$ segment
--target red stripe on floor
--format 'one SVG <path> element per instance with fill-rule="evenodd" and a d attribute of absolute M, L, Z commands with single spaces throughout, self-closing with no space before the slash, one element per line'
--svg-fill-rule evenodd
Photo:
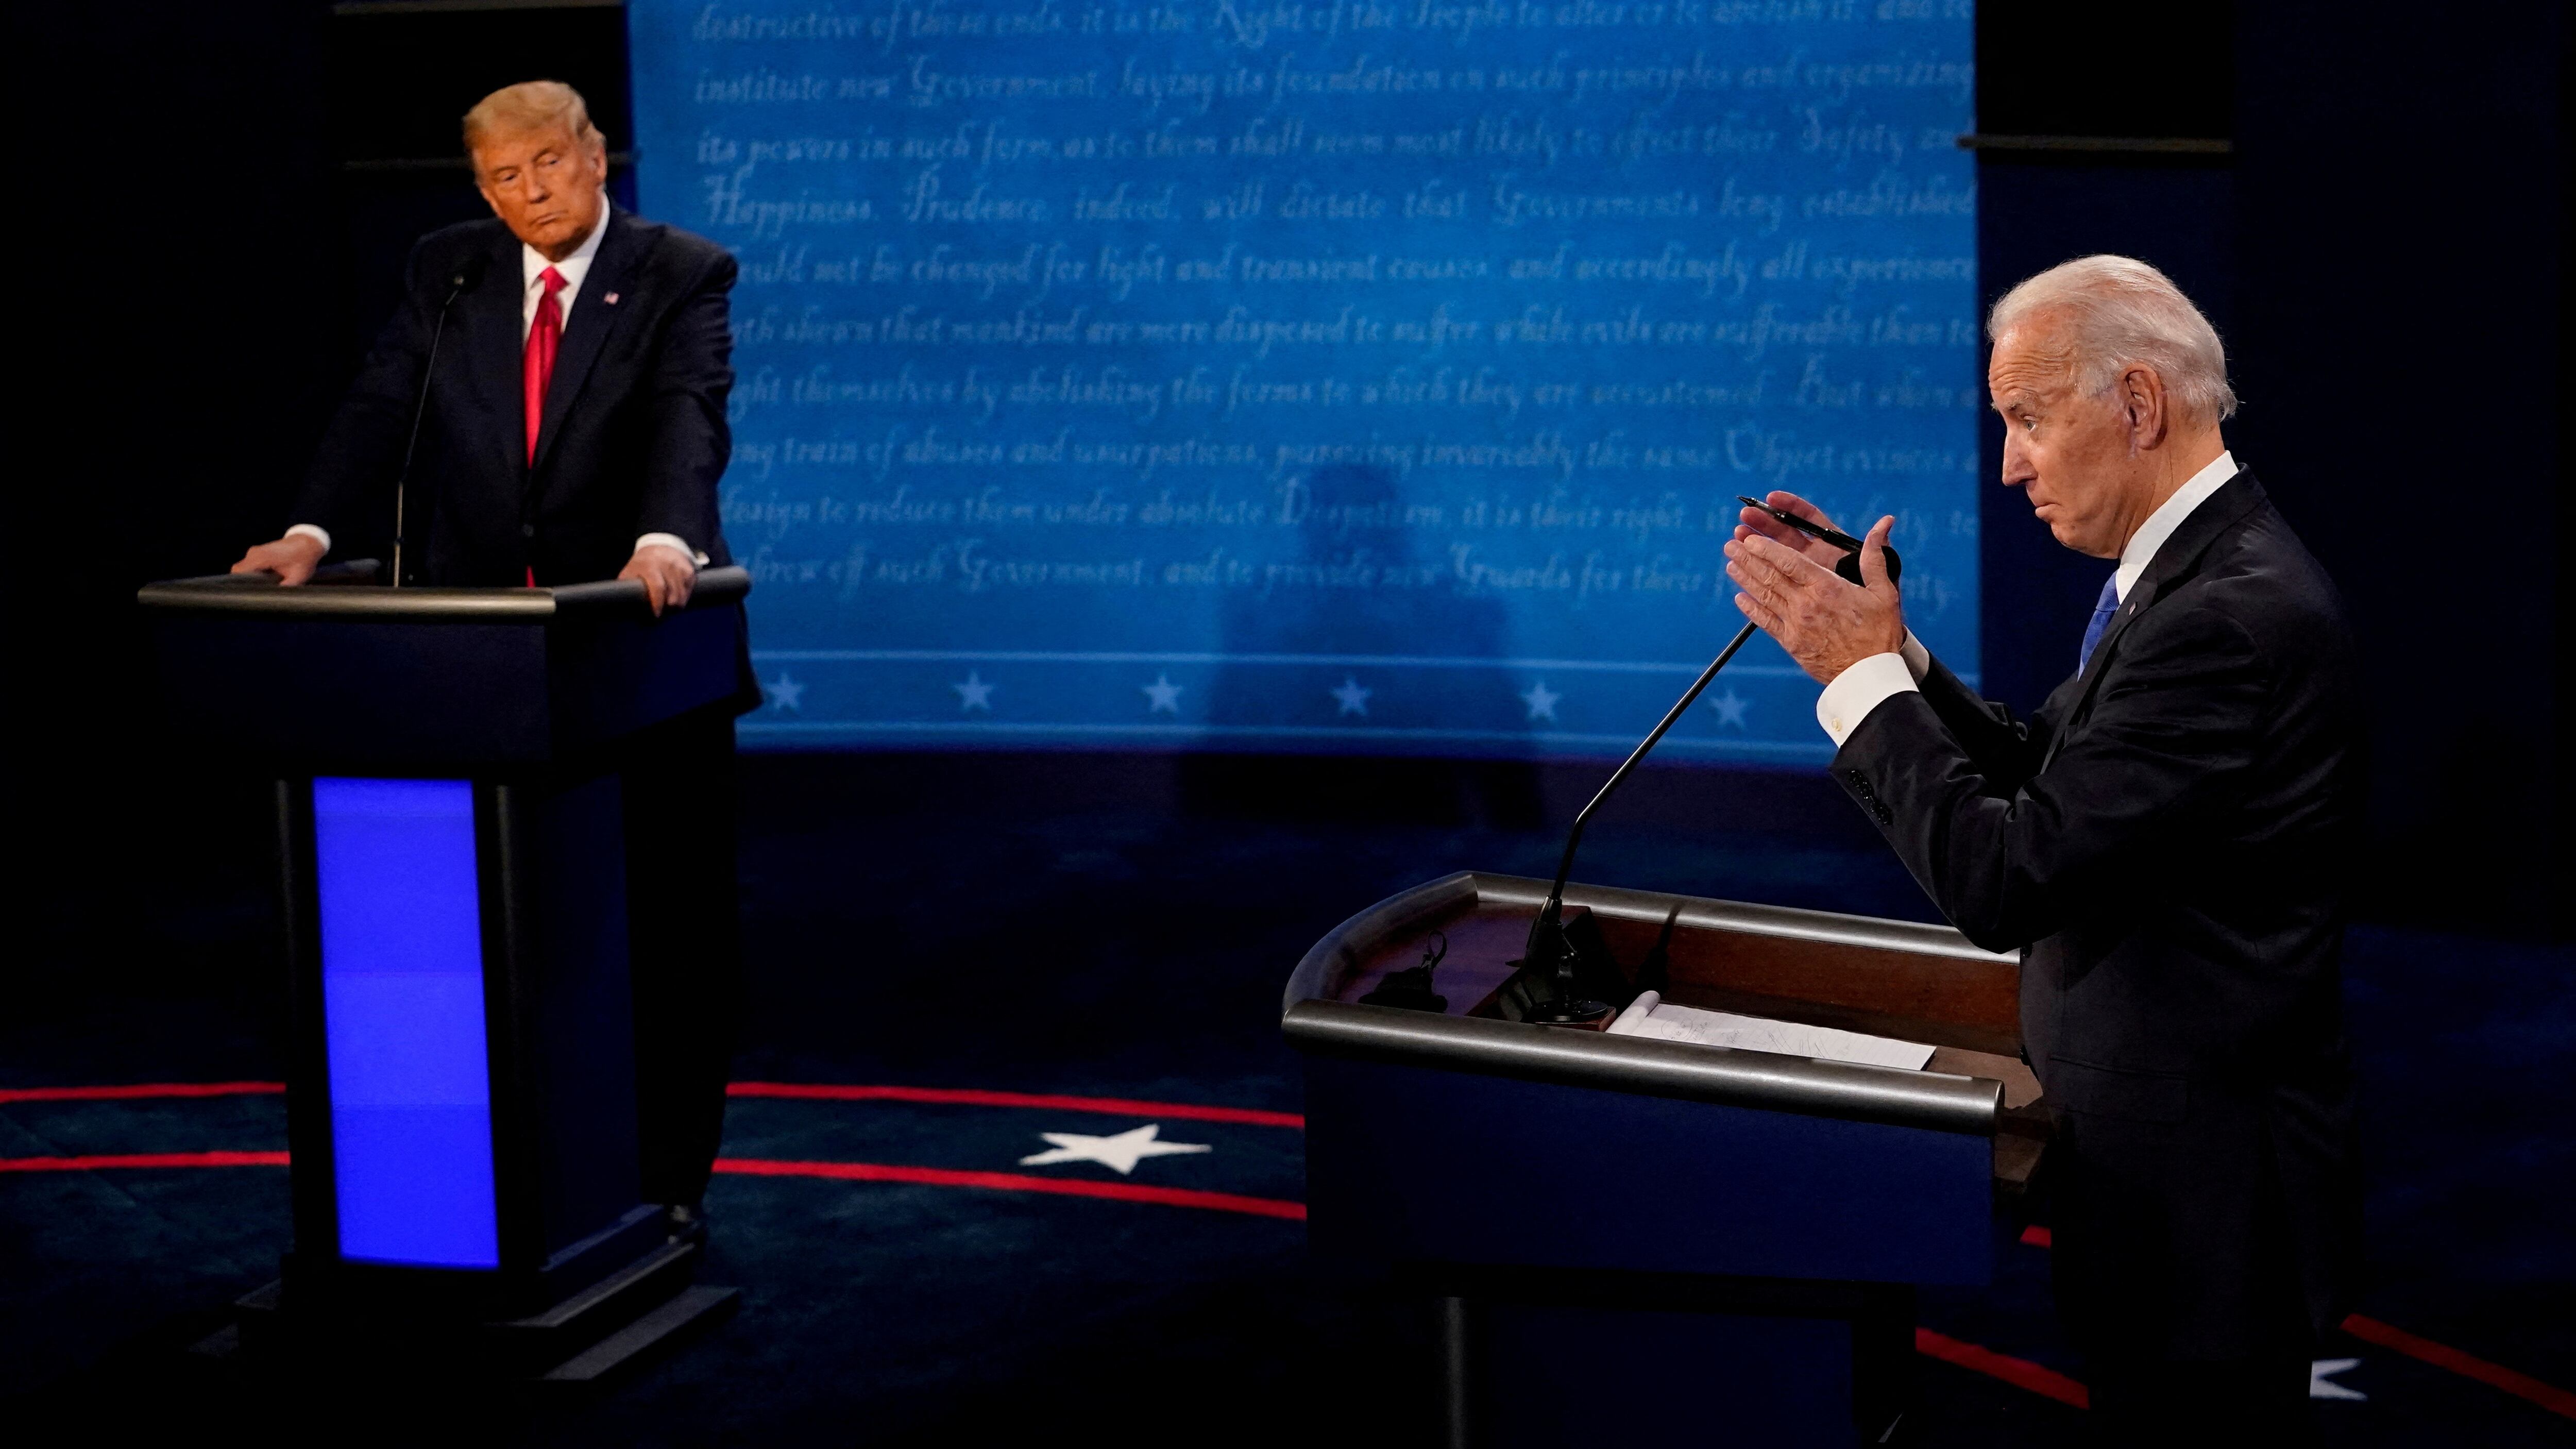
<path fill-rule="evenodd" d="M 1915 1334 L 1917 1353 L 1983 1374 L 2080 1409 L 2089 1408 L 2089 1391 L 2084 1384 L 2037 1363 L 2004 1354 L 1918 1327 Z"/>
<path fill-rule="evenodd" d="M 2576 1420 L 2576 1394 L 2453 1348 L 2359 1314 L 2349 1315 L 2340 1325 L 2343 1332 L 2365 1342 L 2397 1352 L 2523 1398 L 2562 1416 Z M 2053 1235 L 2047 1227 L 2031 1226 L 2022 1232 L 2020 1242 L 2044 1249 L 2053 1247 Z"/>
<path fill-rule="evenodd" d="M 2353 1313 L 2339 1325 L 2345 1333 L 2363 1341 L 2401 1353 L 2526 1399 L 2562 1416 L 2576 1420 L 2576 1394 L 2365 1316 Z"/>
<path fill-rule="evenodd" d="M 866 1163 L 719 1158 L 715 1171 L 745 1175 L 806 1177 L 1055 1194 L 1218 1210 L 1299 1221 L 1308 1216 L 1304 1203 L 1235 1194 L 1073 1178 L 1048 1178 L 1019 1174 Z"/>
<path fill-rule="evenodd" d="M 1131 1183 L 872 1163 L 721 1158 L 714 1165 L 718 1172 L 753 1176 L 805 1177 L 1041 1193 L 1208 1209 L 1297 1221 L 1306 1219 L 1306 1206 L 1298 1201 Z M 26 1172 L 274 1166 L 289 1165 L 287 1152 L 216 1152 L 101 1155 L 0 1159 L 0 1172 Z"/>
<path fill-rule="evenodd" d="M 1059 1110 L 1126 1116 L 1146 1116 L 1303 1129 L 1306 1121 L 1301 1115 L 1256 1109 L 1131 1099 L 885 1085 L 853 1085 L 734 1082 L 727 1087 L 730 1096 L 744 1097 L 844 1101 L 885 1101 Z"/>
<path fill-rule="evenodd" d="M 1258 1109 L 1135 1099 L 888 1085 L 860 1085 L 735 1082 L 728 1086 L 729 1096 L 834 1101 L 888 1101 L 1073 1111 L 1122 1116 L 1142 1116 L 1304 1129 L 1303 1115 Z M 18 1102 L 197 1098 L 284 1093 L 284 1083 L 259 1081 L 205 1083 L 158 1083 L 0 1089 L 0 1105 Z"/>
<path fill-rule="evenodd" d="M 1225 1211 L 1295 1221 L 1307 1219 L 1306 1205 L 1297 1201 L 1131 1183 L 872 1163 L 724 1158 L 715 1162 L 716 1171 L 741 1175 L 899 1183 L 1061 1195 Z M 2356 1313 L 2341 1325 L 2347 1334 L 2516 1395 L 2562 1416 L 2576 1419 L 2576 1394 Z M 2090 1406 L 2086 1386 L 2042 1365 L 1918 1327 L 1915 1334 L 1917 1352 L 2079 1408 Z M 121 1154 L 0 1159 L 0 1172 L 26 1172 L 287 1166 L 290 1156 L 285 1151 L 210 1151 L 187 1153 Z M 2032 1227 L 2022 1240 L 2048 1247 L 2048 1230 Z M 1044 1105 L 1097 1099 L 1040 1099 Z M 257 1089 L 260 1084 L 210 1084 Z M 1019 1099 L 997 1105 L 1029 1105 Z"/>
<path fill-rule="evenodd" d="M 102 1155 L 0 1159 L 0 1172 L 78 1171 L 112 1169 L 199 1168 L 288 1165 L 289 1157 L 285 1151 L 212 1151 L 208 1152 Z"/>
<path fill-rule="evenodd" d="M 1307 1210 L 1302 1202 L 1129 1183 L 879 1164 L 720 1159 L 717 1170 L 748 1175 L 794 1176 L 1032 1192 L 1192 1207 L 1303 1221 Z M 833 1101 L 888 1101 L 1056 1110 L 1298 1128 L 1306 1126 L 1301 1115 L 1256 1109 L 1113 1098 L 901 1086 L 736 1082 L 727 1089 L 732 1096 Z M 2576 1393 L 2356 1313 L 2340 1326 L 2351 1336 L 2507 1392 L 2569 1419 L 2576 1419 Z M 289 1155 L 281 1150 L 0 1158 L 0 1172 L 22 1172 L 286 1166 Z M 2088 1401 L 2084 1385 L 2039 1365 L 1918 1328 L 1917 1351 L 2079 1407 Z M 247 1080 L 209 1083 L 165 1083 L 0 1089 L 0 1103 L 191 1098 L 282 1094 L 283 1083 Z M 2044 1249 L 2054 1246 L 2050 1228 L 2033 1224 L 2019 1235 L 2022 1243 Z"/>
<path fill-rule="evenodd" d="M 114 1100 L 175 1097 L 196 1098 L 241 1095 L 278 1094 L 286 1091 L 283 1082 L 236 1081 L 209 1083 L 156 1083 L 121 1085 L 0 1089 L 0 1104 L 37 1101 Z"/>

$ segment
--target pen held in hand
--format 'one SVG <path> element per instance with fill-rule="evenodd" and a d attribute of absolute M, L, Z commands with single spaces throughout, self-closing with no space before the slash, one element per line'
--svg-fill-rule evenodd
<path fill-rule="evenodd" d="M 1858 559 L 1864 541 L 1749 497 L 1739 495 L 1740 502 L 1824 543 L 1845 551 L 1845 556 L 1835 564 L 1834 572 L 1854 584 L 1863 584 Z M 1896 584 L 1901 576 L 1901 560 L 1896 548 L 1883 547 L 1889 581 Z"/>

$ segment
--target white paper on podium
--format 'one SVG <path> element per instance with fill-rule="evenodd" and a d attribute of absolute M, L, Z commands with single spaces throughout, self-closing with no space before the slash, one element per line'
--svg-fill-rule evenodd
<path fill-rule="evenodd" d="M 1824 1027 L 1693 1008 L 1662 1002 L 1657 992 L 1642 992 L 1608 1029 L 1610 1033 L 1818 1059 L 1918 1070 L 1927 1064 L 1935 1047 Z"/>

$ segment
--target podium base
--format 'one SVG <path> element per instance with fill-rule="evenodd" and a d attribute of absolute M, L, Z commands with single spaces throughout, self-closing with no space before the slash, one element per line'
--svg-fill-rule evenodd
<path fill-rule="evenodd" d="M 739 1305 L 738 1289 L 690 1283 L 703 1250 L 696 1241 L 668 1243 L 539 1314 L 513 1320 L 463 1322 L 291 1309 L 282 1282 L 273 1282 L 235 1301 L 235 1322 L 193 1346 L 191 1354 L 264 1368 L 372 1379 L 440 1379 L 571 1387 L 601 1384 L 729 1318 Z"/>

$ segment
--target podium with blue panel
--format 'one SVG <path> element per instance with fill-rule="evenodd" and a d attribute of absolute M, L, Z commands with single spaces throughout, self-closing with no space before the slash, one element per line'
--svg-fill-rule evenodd
<path fill-rule="evenodd" d="M 631 581 L 542 589 L 385 589 L 360 565 L 289 590 L 265 575 L 172 581 L 141 590 L 165 711 L 183 743 L 272 781 L 291 1013 L 288 1104 L 295 1239 L 280 1280 L 240 1301 L 240 1342 L 397 1371 L 423 1367 L 584 1382 L 732 1309 L 734 1290 L 693 1284 L 699 1244 L 670 1238 L 661 1209 L 640 1199 L 622 772 L 665 726 L 739 698 L 742 570 L 705 571 L 689 606 L 657 620 Z"/>
<path fill-rule="evenodd" d="M 1283 1029 L 1306 1065 L 1310 1246 L 1327 1265 L 1407 1286 L 1431 1302 L 1438 1321 L 1436 1379 L 1450 1446 L 1850 1445 L 1895 1442 L 1911 1398 L 1916 1287 L 1983 1284 L 2047 1135 L 2037 1083 L 2019 1057 L 2016 958 L 1986 953 L 1949 928 L 1580 885 L 1566 889 L 1565 933 L 1592 975 L 1586 993 L 1618 1003 L 1648 985 L 1679 1005 L 1897 1038 L 1935 1048 L 1921 1071 L 1841 1063 L 1519 1020 L 1517 967 L 1548 882 L 1465 872 L 1410 890 L 1355 915 L 1312 948 L 1287 985 Z M 1380 990 L 1434 956 L 1430 989 Z"/>

